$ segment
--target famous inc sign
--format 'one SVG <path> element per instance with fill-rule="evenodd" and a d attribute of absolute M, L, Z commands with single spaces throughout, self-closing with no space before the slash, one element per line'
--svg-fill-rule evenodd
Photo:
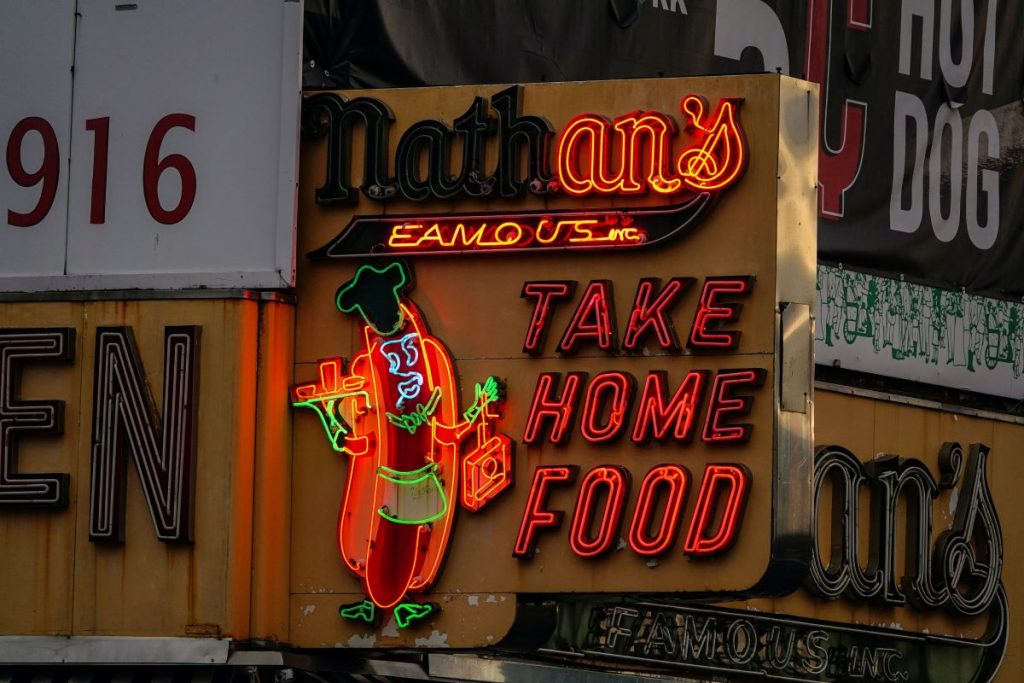
<path fill-rule="evenodd" d="M 291 642 L 301 646 L 486 646 L 500 641 L 516 618 L 516 594 L 668 593 L 730 597 L 780 594 L 793 590 L 811 549 L 810 307 L 814 294 L 814 202 L 816 102 L 813 86 L 777 76 L 311 94 L 304 100 L 300 230 L 295 380 L 288 396 L 294 408 L 294 486 Z"/>

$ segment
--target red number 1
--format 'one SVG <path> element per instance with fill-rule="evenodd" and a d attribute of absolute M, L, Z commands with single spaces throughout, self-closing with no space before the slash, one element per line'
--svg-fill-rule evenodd
<path fill-rule="evenodd" d="M 94 132 L 93 169 L 90 208 L 90 224 L 105 224 L 105 214 L 109 128 L 109 117 L 93 118 L 85 121 L 85 129 Z"/>

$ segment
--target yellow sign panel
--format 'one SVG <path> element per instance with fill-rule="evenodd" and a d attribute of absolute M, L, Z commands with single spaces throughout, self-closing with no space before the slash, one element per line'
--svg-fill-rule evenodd
<path fill-rule="evenodd" d="M 806 639 L 813 628 L 823 629 L 824 657 L 814 656 L 812 670 L 791 668 L 790 675 L 827 674 L 830 678 L 873 677 L 878 680 L 940 680 L 951 675 L 957 680 L 1017 680 L 1021 666 L 1021 650 L 1013 645 L 1024 595 L 1016 581 L 1004 579 L 1007 567 L 1019 566 L 1022 552 L 1013 542 L 1021 523 L 1014 511 L 1020 467 L 1017 451 L 1024 429 L 1016 420 L 958 414 L 886 397 L 857 395 L 867 393 L 836 386 L 816 391 L 815 484 L 816 551 L 805 588 L 784 598 L 748 603 L 762 614 L 775 613 L 790 630 L 800 618 L 813 620 L 797 637 Z M 842 629 L 846 639 L 833 635 Z"/>
<path fill-rule="evenodd" d="M 299 646 L 486 646 L 499 642 L 515 619 L 517 593 L 669 593 L 732 596 L 777 594 L 793 589 L 784 563 L 809 549 L 810 305 L 814 297 L 816 113 L 814 87 L 778 76 L 313 94 L 306 98 L 300 193 L 300 239 L 295 347 L 291 608 L 291 642 Z"/>
<path fill-rule="evenodd" d="M 0 593 L 5 601 L 0 635 L 249 637 L 250 625 L 264 635 L 284 634 L 269 594 L 250 602 L 250 587 L 267 585 L 267 571 L 279 576 L 265 546 L 283 537 L 253 506 L 254 487 L 262 509 L 273 510 L 286 492 L 286 480 L 270 479 L 281 488 L 268 492 L 263 482 L 281 469 L 284 405 L 267 412 L 259 396 L 286 389 L 277 367 L 290 361 L 290 347 L 291 311 L 287 306 L 250 295 L 235 299 L 0 302 L 0 375 L 3 387 L 0 436 L 0 544 L 11 559 L 0 573 Z M 267 354 L 257 355 L 261 339 Z"/>

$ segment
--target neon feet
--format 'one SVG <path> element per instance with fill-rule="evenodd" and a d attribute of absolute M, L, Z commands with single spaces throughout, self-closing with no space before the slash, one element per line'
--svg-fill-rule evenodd
<path fill-rule="evenodd" d="M 338 612 L 342 618 L 357 621 L 362 621 L 368 624 L 374 624 L 376 621 L 376 607 L 370 600 L 364 600 L 357 603 L 352 603 L 340 606 Z"/>
<path fill-rule="evenodd" d="M 404 602 L 399 604 L 394 608 L 393 613 L 398 627 L 404 629 L 439 611 L 441 607 L 436 603 L 426 603 Z M 364 600 L 357 603 L 351 603 L 340 606 L 338 612 L 341 618 L 353 621 L 361 621 L 367 624 L 376 625 L 378 614 L 377 608 L 374 603 L 369 600 Z"/>
<path fill-rule="evenodd" d="M 423 619 L 439 610 L 439 606 L 435 603 L 428 603 L 420 604 L 412 602 L 404 602 L 397 605 L 394 609 L 394 615 L 399 628 L 406 628 L 412 624 Z"/>

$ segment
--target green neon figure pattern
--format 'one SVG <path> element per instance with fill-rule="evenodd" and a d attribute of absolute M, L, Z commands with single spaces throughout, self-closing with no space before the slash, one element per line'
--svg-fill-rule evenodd
<path fill-rule="evenodd" d="M 390 412 L 386 412 L 386 416 L 389 422 L 394 425 L 409 432 L 410 435 L 415 434 L 419 427 L 429 423 L 430 418 L 433 414 L 442 396 L 442 391 L 440 387 L 436 387 L 431 396 L 426 403 L 419 404 L 410 412 L 397 415 Z"/>

